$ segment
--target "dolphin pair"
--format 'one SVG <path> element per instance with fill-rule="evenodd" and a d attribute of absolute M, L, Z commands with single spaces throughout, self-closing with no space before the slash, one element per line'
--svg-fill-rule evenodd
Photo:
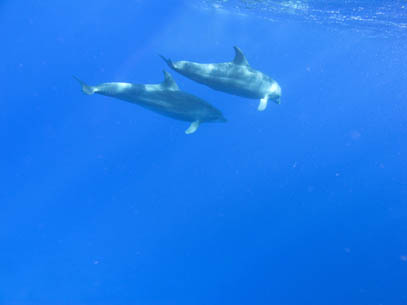
<path fill-rule="evenodd" d="M 169 72 L 164 71 L 164 81 L 159 84 L 136 84 L 116 82 L 90 86 L 75 77 L 79 82 L 84 93 L 90 95 L 95 93 L 120 99 L 129 102 L 137 104 L 166 116 L 176 119 L 192 122 L 185 133 L 190 134 L 194 133 L 202 122 L 225 122 L 226 120 L 218 109 L 205 101 L 191 94 L 181 91 Z M 172 62 L 171 60 L 161 56 L 172 69 L 189 78 L 217 90 L 248 98 L 260 99 L 258 110 L 262 111 L 266 108 L 268 99 L 280 104 L 281 88 L 275 81 L 263 73 L 250 67 L 245 57 L 239 48 L 234 47 L 236 53 L 233 62 L 213 64 L 203 64 L 185 61 Z"/>

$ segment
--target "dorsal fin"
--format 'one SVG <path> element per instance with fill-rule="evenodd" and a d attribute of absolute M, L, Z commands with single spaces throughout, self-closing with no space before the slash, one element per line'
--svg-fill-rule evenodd
<path fill-rule="evenodd" d="M 169 90 L 179 90 L 179 88 L 175 81 L 171 75 L 171 74 L 164 70 L 163 69 L 164 77 L 164 81 L 160 84 L 164 87 Z"/>
<path fill-rule="evenodd" d="M 235 53 L 235 57 L 234 58 L 233 63 L 239 65 L 246 65 L 248 66 L 249 64 L 242 51 L 236 46 L 234 46 Z"/>

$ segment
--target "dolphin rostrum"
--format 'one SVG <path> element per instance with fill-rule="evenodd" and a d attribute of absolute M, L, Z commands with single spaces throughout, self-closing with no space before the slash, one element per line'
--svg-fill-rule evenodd
<path fill-rule="evenodd" d="M 95 93 L 112 97 L 142 106 L 163 115 L 179 120 L 191 122 L 191 124 L 185 132 L 187 134 L 193 134 L 198 128 L 200 123 L 207 122 L 225 122 L 226 120 L 220 111 L 207 102 L 191 94 L 181 91 L 169 72 L 164 71 L 164 81 L 159 84 L 137 84 L 117 82 L 104 83 L 94 86 L 90 86 L 74 76 L 75 79 L 81 84 L 82 90 L 85 94 L 90 95 Z"/>
<path fill-rule="evenodd" d="M 278 104 L 280 103 L 281 89 L 277 82 L 265 74 L 251 67 L 241 50 L 235 46 L 235 56 L 233 62 L 215 63 L 205 64 L 187 61 L 178 61 L 174 62 L 160 55 L 168 65 L 169 67 L 183 75 L 195 81 L 208 86 L 216 90 L 225 92 L 243 97 L 255 99 L 260 99 L 260 103 L 258 107 L 259 112 L 266 109 L 268 100 L 271 100 Z"/>

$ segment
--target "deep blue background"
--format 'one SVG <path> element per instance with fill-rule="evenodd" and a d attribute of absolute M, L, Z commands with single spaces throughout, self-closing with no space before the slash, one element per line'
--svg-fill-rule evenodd
<path fill-rule="evenodd" d="M 4 1 L 0 2 L 0 82 L 0 141 L 0 304 L 13 305 L 95 304 L 180 305 L 235 304 L 337 305 L 407 304 L 407 53 L 404 40 L 396 37 L 375 38 L 351 29 L 338 31 L 325 26 L 290 22 L 276 23 L 258 18 L 196 8 L 169 1 Z M 233 57 L 233 44 L 243 49 L 251 65 L 271 75 L 283 88 L 282 105 L 271 104 L 263 113 L 256 111 L 258 102 L 212 91 L 174 73 L 174 78 L 182 89 L 200 96 L 220 108 L 229 121 L 225 124 L 203 124 L 195 135 L 184 135 L 188 124 L 160 116 L 137 106 L 100 96 L 85 96 L 70 75 L 75 74 L 91 84 L 109 81 L 160 83 L 165 65 L 157 55 L 161 53 L 176 60 L 185 59 L 203 62 L 230 61 Z"/>

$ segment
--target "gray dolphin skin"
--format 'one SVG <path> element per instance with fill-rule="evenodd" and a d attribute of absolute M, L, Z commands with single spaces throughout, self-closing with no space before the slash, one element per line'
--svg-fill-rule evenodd
<path fill-rule="evenodd" d="M 169 72 L 163 71 L 164 75 L 164 81 L 159 84 L 137 84 L 116 82 L 104 83 L 94 86 L 90 86 L 74 76 L 74 77 L 80 84 L 84 93 L 88 95 L 99 94 L 115 98 L 139 105 L 166 116 L 179 120 L 191 122 L 190 127 L 184 132 L 187 134 L 193 134 L 198 128 L 201 122 L 227 122 L 220 111 L 207 102 L 191 94 L 181 91 Z"/>
<path fill-rule="evenodd" d="M 277 82 L 265 74 L 251 67 L 241 50 L 235 46 L 235 56 L 232 62 L 205 64 L 187 61 L 178 61 L 174 62 L 164 56 L 160 55 L 168 65 L 172 69 L 189 78 L 197 82 L 205 85 L 216 90 L 221 91 L 243 97 L 254 99 L 260 99 L 260 103 L 258 107 L 259 112 L 265 110 L 269 99 L 280 105 L 281 89 Z"/>

